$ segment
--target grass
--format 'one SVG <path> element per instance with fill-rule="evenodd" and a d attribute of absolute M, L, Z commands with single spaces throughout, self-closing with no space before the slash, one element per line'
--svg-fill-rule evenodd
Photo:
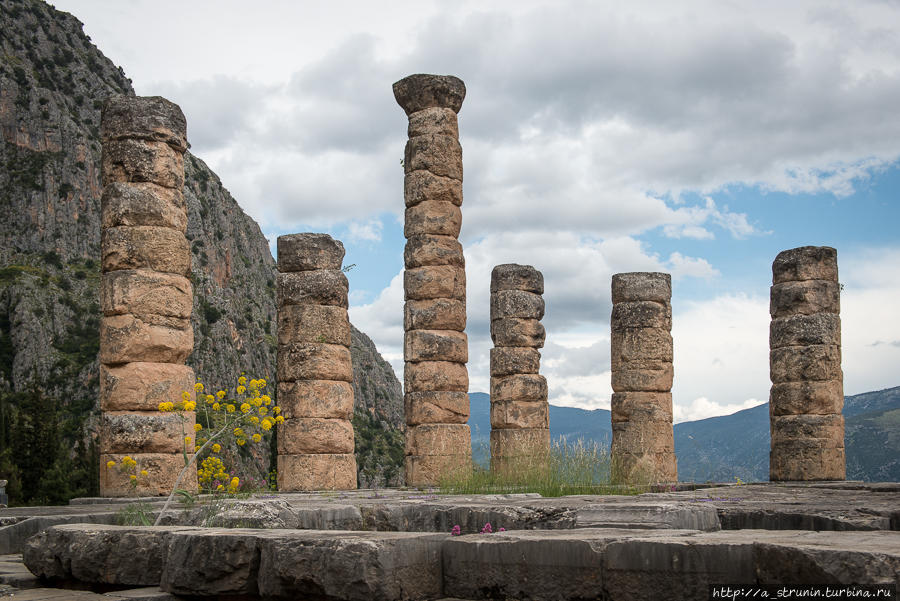
<path fill-rule="evenodd" d="M 463 469 L 442 479 L 439 485 L 439 494 L 485 494 L 538 493 L 544 497 L 554 497 L 584 494 L 616 494 L 633 495 L 649 490 L 651 482 L 625 485 L 611 483 L 611 476 L 614 466 L 608 447 L 595 442 L 586 443 L 582 438 L 570 444 L 564 438 L 552 443 L 549 453 L 506 460 L 502 468 L 488 469 L 473 463 L 470 469 Z"/>

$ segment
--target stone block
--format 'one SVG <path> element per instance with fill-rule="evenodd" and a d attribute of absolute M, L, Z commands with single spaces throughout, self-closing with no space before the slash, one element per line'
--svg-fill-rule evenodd
<path fill-rule="evenodd" d="M 660 328 L 629 328 L 611 331 L 611 364 L 614 370 L 621 366 L 627 366 L 628 362 L 647 360 L 666 362 L 673 362 L 673 339 L 668 329 Z"/>
<path fill-rule="evenodd" d="M 100 135 L 102 141 L 126 139 L 136 139 L 163 142 L 183 152 L 187 149 L 186 130 L 186 118 L 178 105 L 160 96 L 146 97 L 126 95 L 114 95 L 107 100 L 102 109 Z"/>
<path fill-rule="evenodd" d="M 671 424 L 673 420 L 672 396 L 670 392 L 613 392 L 611 399 L 611 419 L 612 423 L 634 421 L 639 423 L 652 422 L 666 422 Z"/>
<path fill-rule="evenodd" d="M 124 226 L 104 229 L 101 236 L 101 259 L 103 272 L 146 268 L 161 272 L 187 276 L 191 269 L 191 256 L 189 244 L 184 234 L 171 228 L 155 226 Z"/>
<path fill-rule="evenodd" d="M 509 376 L 491 377 L 490 384 L 490 394 L 491 402 L 500 401 L 546 401 L 548 397 L 548 390 L 546 378 L 538 374 L 514 374 Z"/>
<path fill-rule="evenodd" d="M 323 269 L 330 270 L 340 270 L 345 254 L 345 250 L 341 241 L 333 239 L 330 235 L 321 233 L 299 233 L 279 236 L 277 240 L 277 267 L 280 272 L 286 272 L 307 271 Z"/>
<path fill-rule="evenodd" d="M 182 454 L 178 453 L 104 453 L 100 455 L 100 496 L 117 497 L 167 496 L 175 485 L 175 481 L 185 466 Z M 132 486 L 129 473 L 120 472 L 118 466 L 126 455 L 131 456 L 137 463 L 137 473 L 144 469 L 148 472 L 148 476 L 138 476 L 136 488 Z M 177 487 L 192 492 L 197 492 L 196 463 L 192 463 Z M 117 467 L 107 468 L 106 463 L 113 460 Z"/>
<path fill-rule="evenodd" d="M 262 599 L 346 599 L 369 600 L 408 599 L 438 599 L 441 595 L 441 545 L 447 537 L 443 534 L 410 532 L 345 532 L 338 536 L 325 532 L 293 532 L 288 536 L 268 536 L 260 538 L 258 591 Z"/>
<path fill-rule="evenodd" d="M 407 300 L 404 307 L 404 330 L 411 330 L 419 329 L 464 331 L 466 324 L 466 307 L 465 302 L 449 298 L 438 298 L 425 300 Z"/>
<path fill-rule="evenodd" d="M 671 290 L 671 275 L 667 273 L 655 272 L 631 272 L 612 275 L 612 300 L 613 304 L 625 302 L 650 301 L 661 303 L 669 303 L 672 295 Z"/>
<path fill-rule="evenodd" d="M 407 239 L 404 251 L 404 261 L 407 269 L 430 266 L 444 266 L 449 265 L 459 267 L 465 267 L 465 261 L 461 244 L 455 237 L 424 234 L 418 234 Z"/>
<path fill-rule="evenodd" d="M 461 301 L 464 305 L 466 297 L 466 276 L 464 268 L 450 265 L 406 269 L 404 273 L 404 287 L 406 300 L 429 300 L 446 298 Z"/>
<path fill-rule="evenodd" d="M 443 107 L 431 107 L 409 114 L 408 137 L 411 138 L 422 135 L 444 135 L 458 138 L 459 135 L 457 114 L 451 109 Z"/>
<path fill-rule="evenodd" d="M 458 114 L 466 94 L 465 83 L 455 76 L 444 76 L 429 74 L 413 74 L 393 83 L 393 91 L 395 99 L 408 115 L 434 107 L 448 108 Z"/>
<path fill-rule="evenodd" d="M 167 227 L 185 234 L 187 227 L 187 215 L 183 191 L 171 188 L 167 188 L 150 183 L 133 183 L 113 182 L 103 188 L 101 199 L 101 224 L 103 228 L 126 226 L 148 226 Z"/>
<path fill-rule="evenodd" d="M 459 478 L 472 469 L 470 448 L 465 453 L 457 455 L 432 455 L 420 456 L 406 455 L 404 459 L 405 473 L 405 479 L 407 486 L 432 486 L 439 485 L 442 480 L 451 480 Z"/>
<path fill-rule="evenodd" d="M 276 279 L 277 283 L 276 290 L 277 307 L 282 307 L 288 305 L 327 305 L 348 308 L 348 299 L 349 283 L 345 274 L 339 270 L 324 270 L 278 273 Z"/>
<path fill-rule="evenodd" d="M 253 535 L 253 530 L 208 528 L 194 532 L 197 536 L 187 536 L 174 531 L 168 540 L 165 565 L 160 581 L 160 587 L 165 591 L 179 595 L 192 595 L 199 593 L 212 598 L 233 598 L 237 596 L 256 596 L 259 564 L 259 537 Z"/>
<path fill-rule="evenodd" d="M 277 459 L 278 483 L 278 491 L 329 490 L 351 490 L 357 488 L 357 472 L 355 454 L 306 454 L 304 455 L 279 455 Z"/>
<path fill-rule="evenodd" d="M 793 440 L 778 443 L 771 448 L 770 457 L 770 481 L 805 481 L 828 480 L 844 480 L 846 476 L 846 468 L 845 447 L 825 446 L 821 444 L 822 438 L 812 440 Z"/>
<path fill-rule="evenodd" d="M 469 425 L 463 424 L 423 424 L 407 428 L 406 435 L 405 451 L 407 455 L 421 456 L 434 455 L 464 455 L 470 452 L 471 442 Z"/>
<path fill-rule="evenodd" d="M 671 306 L 667 303 L 660 303 L 652 301 L 631 301 L 613 305 L 611 320 L 611 330 L 615 332 L 633 328 L 656 328 L 671 331 L 672 319 Z"/>
<path fill-rule="evenodd" d="M 406 209 L 405 214 L 404 234 L 406 238 L 424 234 L 451 236 L 455 238 L 459 235 L 461 228 L 462 215 L 459 206 L 448 201 L 432 200 L 426 200 Z"/>
<path fill-rule="evenodd" d="M 811 345 L 807 346 L 784 347 L 770 350 L 770 378 L 773 383 L 804 381 L 842 380 L 841 361 L 841 347 L 834 345 Z"/>
<path fill-rule="evenodd" d="M 413 363 L 406 363 L 404 373 L 404 391 L 409 392 L 451 391 L 468 392 L 468 372 L 465 364 L 443 361 L 424 361 Z"/>
<path fill-rule="evenodd" d="M 443 135 L 421 135 L 409 139 L 406 144 L 404 158 L 404 169 L 406 174 L 418 170 L 426 170 L 433 174 L 462 181 L 463 175 L 462 150 L 457 137 Z"/>
<path fill-rule="evenodd" d="M 195 412 L 183 412 L 184 423 L 178 413 L 151 411 L 111 412 L 101 413 L 99 443 L 100 441 L 100 454 L 181 453 L 184 449 L 183 437 L 187 435 L 194 439 Z M 193 449 L 192 444 L 187 450 Z"/>
<path fill-rule="evenodd" d="M 109 365 L 134 362 L 183 363 L 193 350 L 193 331 L 189 319 L 155 316 L 114 315 L 102 317 L 100 325 L 100 362 Z"/>
<path fill-rule="evenodd" d="M 405 417 L 407 425 L 414 426 L 421 424 L 463 424 L 467 422 L 469 415 L 469 398 L 467 392 L 437 391 L 428 392 L 406 392 L 404 396 Z"/>
<path fill-rule="evenodd" d="M 541 322 L 535 319 L 504 318 L 491 321 L 491 334 L 494 344 L 498 347 L 526 347 L 539 348 L 543 347 L 546 335 L 544 327 Z"/>
<path fill-rule="evenodd" d="M 288 419 L 278 425 L 277 447 L 279 455 L 330 454 L 352 454 L 354 450 L 354 428 L 348 419 L 329 419 L 306 417 L 297 417 Z"/>
<path fill-rule="evenodd" d="M 490 450 L 492 459 L 498 457 L 516 457 L 523 456 L 542 460 L 549 453 L 550 445 L 550 434 L 549 429 L 543 428 L 535 429 L 502 429 L 492 430 L 490 434 Z"/>
<path fill-rule="evenodd" d="M 791 281 L 820 280 L 838 281 L 837 251 L 833 248 L 824 246 L 806 246 L 780 252 L 776 257 L 772 265 L 773 277 L 773 284 Z"/>
<path fill-rule="evenodd" d="M 770 289 L 770 313 L 773 318 L 784 317 L 792 315 L 811 315 L 821 313 L 840 313 L 840 286 L 837 281 L 821 280 L 808 280 L 804 281 L 790 281 L 773 285 Z"/>
<path fill-rule="evenodd" d="M 612 453 L 626 452 L 639 455 L 665 453 L 674 453 L 673 425 L 671 421 L 649 421 L 641 422 L 632 421 L 628 422 L 612 422 Z"/>
<path fill-rule="evenodd" d="M 102 146 L 102 175 L 104 186 L 116 182 L 149 182 L 163 187 L 181 190 L 184 184 L 184 175 L 183 152 L 174 149 L 164 142 L 130 139 L 105 141 Z"/>
<path fill-rule="evenodd" d="M 645 484 L 653 484 L 665 482 L 678 482 L 676 455 L 671 451 L 652 452 L 646 453 L 642 452 L 632 453 L 622 446 L 618 446 L 611 449 L 610 479 L 614 483 Z"/>
<path fill-rule="evenodd" d="M 491 294 L 490 301 L 490 316 L 491 320 L 506 318 L 540 319 L 544 316 L 545 302 L 541 295 L 521 290 L 502 290 Z"/>
<path fill-rule="evenodd" d="M 844 417 L 838 413 L 829 415 L 795 415 L 773 416 L 770 423 L 771 429 L 771 440 L 774 447 L 782 443 L 788 443 L 795 440 L 818 440 L 819 446 L 832 448 L 844 446 Z"/>
<path fill-rule="evenodd" d="M 490 406 L 490 417 L 492 429 L 549 429 L 549 404 L 545 402 L 519 401 L 496 401 L 492 399 Z"/>
<path fill-rule="evenodd" d="M 770 348 L 778 348 L 790 346 L 821 345 L 841 345 L 841 324 L 839 315 L 832 313 L 821 313 L 812 315 L 799 315 L 787 316 L 773 319 L 770 323 Z"/>
<path fill-rule="evenodd" d="M 193 289 L 190 280 L 183 276 L 144 269 L 108 271 L 102 274 L 100 289 L 100 303 L 103 314 L 108 316 L 125 314 L 142 315 L 157 315 L 182 318 L 190 318 L 193 304 Z"/>
<path fill-rule="evenodd" d="M 277 373 L 278 381 L 311 380 L 331 380 L 352 382 L 352 367 L 350 350 L 346 346 L 323 343 L 297 343 L 286 345 L 279 345 L 277 356 Z"/>
<path fill-rule="evenodd" d="M 278 382 L 278 404 L 281 408 L 285 420 L 308 417 L 325 418 L 349 419 L 353 416 L 354 398 L 351 382 L 326 380 L 299 380 L 299 381 Z"/>
<path fill-rule="evenodd" d="M 448 330 L 410 330 L 405 333 L 404 346 L 404 359 L 408 362 L 431 361 L 449 361 L 457 363 L 466 363 L 468 359 L 468 341 L 465 333 Z"/>
<path fill-rule="evenodd" d="M 452 203 L 457 206 L 461 206 L 463 200 L 462 191 L 462 182 L 457 179 L 436 175 L 425 170 L 406 172 L 404 179 L 404 188 L 405 206 L 410 207 L 426 201 L 439 201 Z"/>
<path fill-rule="evenodd" d="M 828 380 L 826 381 L 810 381 L 788 382 L 773 384 L 770 391 L 770 415 L 790 415 L 813 414 L 820 415 L 841 414 L 844 401 L 842 380 Z"/>
<path fill-rule="evenodd" d="M 490 350 L 490 373 L 492 377 L 506 376 L 516 374 L 535 374 L 539 373 L 541 353 L 536 348 L 526 347 L 495 347 Z"/>
<path fill-rule="evenodd" d="M 184 365 L 172 363 L 133 362 L 118 366 L 100 364 L 100 411 L 156 411 L 160 402 L 180 402 L 182 391 L 192 391 L 196 379 L 192 368 Z"/>
<path fill-rule="evenodd" d="M 490 292 L 494 294 L 504 290 L 517 290 L 529 292 L 541 295 L 544 291 L 543 274 L 531 265 L 507 264 L 496 265 L 492 270 Z"/>
<path fill-rule="evenodd" d="M 293 343 L 314 342 L 343 345 L 349 347 L 351 343 L 351 329 L 347 311 L 344 307 L 329 305 L 301 305 L 282 305 L 278 311 L 278 343 L 282 345 L 288 345 Z"/>
<path fill-rule="evenodd" d="M 674 372 L 672 363 L 655 361 L 635 361 L 630 363 L 625 367 L 612 370 L 611 377 L 611 384 L 614 392 L 669 392 L 672 387 Z"/>

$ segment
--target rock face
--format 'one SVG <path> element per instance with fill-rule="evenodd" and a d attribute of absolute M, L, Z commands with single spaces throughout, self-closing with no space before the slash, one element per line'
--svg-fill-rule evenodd
<path fill-rule="evenodd" d="M 187 147 L 185 118 L 180 108 L 162 97 L 113 96 L 104 106 L 101 122 L 104 191 L 101 200 L 101 290 L 100 359 L 105 372 L 118 371 L 119 378 L 101 380 L 100 495 L 107 496 L 161 495 L 172 489 L 183 462 L 185 432 L 193 432 L 194 412 L 186 412 L 186 425 L 175 416 L 145 406 L 140 395 L 122 398 L 115 412 L 106 407 L 103 399 L 109 395 L 108 386 L 133 389 L 142 385 L 139 371 L 128 367 L 134 363 L 151 372 L 177 371 L 189 391 L 193 384 L 193 373 L 181 373 L 183 362 L 193 349 L 193 331 L 190 325 L 192 285 L 185 275 L 190 267 L 190 250 L 181 225 L 187 222 L 183 198 L 183 154 Z M 120 468 L 122 455 L 131 456 L 137 463 L 130 471 Z M 164 401 L 180 402 L 180 391 L 169 386 Z M 188 476 L 183 483 L 187 490 L 196 491 L 197 480 Z M 140 226 L 128 217 L 140 214 Z M 107 461 L 120 465 L 108 468 Z"/>
<path fill-rule="evenodd" d="M 73 472 L 72 485 L 80 495 L 98 495 L 96 437 L 100 426 L 99 379 L 105 377 L 98 360 L 100 320 L 108 300 L 112 307 L 125 298 L 134 303 L 134 290 L 101 290 L 101 180 L 100 111 L 107 97 L 117 94 L 134 95 L 129 79 L 91 41 L 76 18 L 37 0 L 10 0 L 0 11 L 0 195 L 5 217 L 0 224 L 0 352 L 0 393 L 11 406 L 34 382 L 57 403 L 63 436 L 59 448 L 76 465 L 86 465 L 85 476 Z M 262 232 L 203 161 L 189 152 L 184 153 L 183 210 L 156 185 L 154 194 L 144 193 L 153 184 L 132 182 L 125 193 L 108 197 L 108 216 L 127 226 L 157 227 L 186 232 L 190 253 L 190 275 L 181 274 L 192 284 L 190 324 L 194 340 L 193 351 L 185 361 L 208 386 L 229 387 L 241 372 L 274 381 L 276 364 L 275 263 Z M 398 381 L 366 335 L 351 327 L 356 410 L 399 458 L 364 450 L 360 459 L 372 467 L 370 481 L 383 485 L 386 478 L 398 484 L 402 463 L 403 402 Z M 164 394 L 157 387 L 144 385 L 140 393 L 153 409 Z M 248 463 L 242 470 L 257 478 L 265 476 L 267 456 L 259 469 Z M 175 382 L 181 391 L 181 380 L 164 374 L 159 385 Z M 185 291 L 175 279 L 167 288 L 179 296 Z M 147 144 L 166 143 L 167 138 L 154 135 Z M 144 297 L 148 309 L 160 299 Z"/>
<path fill-rule="evenodd" d="M 540 354 L 538 350 L 544 344 L 544 329 L 540 321 L 544 314 L 543 277 L 533 266 L 506 264 L 497 266 L 492 269 L 490 307 L 491 335 L 495 345 L 490 354 L 490 370 L 491 466 L 493 470 L 522 469 L 545 463 L 550 445 L 548 389 L 546 379 L 539 374 Z"/>
<path fill-rule="evenodd" d="M 772 385 L 770 393 L 770 425 L 771 431 L 770 480 L 844 480 L 846 471 L 845 464 L 842 372 L 841 367 L 840 296 L 836 249 L 807 246 L 780 252 L 773 263 L 773 282 L 770 299 L 770 374 Z"/>
<path fill-rule="evenodd" d="M 393 84 L 395 98 L 409 117 L 408 139 L 404 159 L 405 181 L 405 268 L 404 283 L 406 303 L 404 317 L 405 400 L 407 429 L 405 468 L 407 485 L 432 485 L 454 470 L 469 464 L 471 453 L 468 419 L 468 347 L 465 332 L 465 262 L 461 246 L 457 239 L 461 225 L 462 183 L 462 152 L 458 140 L 457 114 L 465 96 L 465 85 L 456 77 L 418 74 L 410 76 Z"/>
<path fill-rule="evenodd" d="M 357 483 L 353 428 L 350 421 L 353 411 L 352 371 L 350 350 L 351 336 L 347 307 L 348 284 L 341 267 L 345 252 L 342 243 L 325 234 L 293 234 L 278 237 L 278 398 L 286 419 L 278 425 L 278 489 L 284 491 L 335 489 L 354 489 Z"/>
<path fill-rule="evenodd" d="M 611 356 L 613 393 L 611 402 L 613 478 L 622 481 L 652 481 L 677 482 L 677 473 L 672 422 L 673 341 L 671 335 L 671 275 L 663 273 L 621 273 L 612 277 Z"/>

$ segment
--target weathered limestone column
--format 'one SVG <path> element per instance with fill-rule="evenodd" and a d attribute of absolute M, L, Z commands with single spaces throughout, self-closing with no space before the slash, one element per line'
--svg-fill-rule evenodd
<path fill-rule="evenodd" d="M 101 277 L 100 302 L 103 314 L 100 330 L 100 404 L 102 412 L 100 436 L 100 488 L 102 496 L 167 495 L 184 465 L 182 429 L 177 415 L 157 411 L 160 401 L 180 402 L 183 390 L 193 392 L 194 372 L 183 363 L 193 349 L 193 332 L 190 319 L 194 297 L 190 280 L 191 256 L 186 236 L 187 216 L 183 194 L 183 155 L 187 147 L 185 117 L 178 106 L 161 97 L 114 96 L 104 105 L 101 121 L 103 191 L 101 201 Z M 148 476 L 138 478 L 137 489 L 119 469 L 105 467 L 108 461 L 119 463 L 127 454 L 137 461 L 137 470 L 147 470 Z M 179 485 L 186 490 L 197 490 L 196 467 Z M 193 439 L 193 412 L 185 432 Z"/>
<path fill-rule="evenodd" d="M 673 353 L 671 300 L 671 275 L 664 273 L 648 273 L 637 272 L 612 275 L 611 357 L 613 394 L 611 401 L 613 479 L 622 482 L 677 482 L 677 470 L 674 449 L 672 400 L 671 389 L 673 381 Z"/>
<path fill-rule="evenodd" d="M 772 384 L 770 395 L 770 424 L 771 430 L 770 481 L 845 480 L 844 422 L 842 414 L 843 390 L 841 363 L 840 293 L 836 249 L 807 246 L 780 252 L 773 263 L 773 282 L 770 299 L 770 373 Z"/>
<path fill-rule="evenodd" d="M 548 389 L 546 379 L 539 374 L 541 348 L 545 339 L 545 330 L 539 320 L 543 317 L 545 306 L 543 298 L 543 275 L 530 265 L 505 264 L 494 267 L 491 276 L 490 316 L 492 339 L 495 345 L 490 354 L 490 368 L 491 466 L 495 470 L 528 468 L 530 463 L 540 465 L 546 462 L 550 447 Z"/>
<path fill-rule="evenodd" d="M 470 431 L 466 423 L 469 414 L 468 387 L 465 294 L 465 265 L 462 247 L 457 238 L 461 227 L 462 181 L 462 153 L 458 138 L 457 114 L 465 96 L 465 84 L 456 77 L 418 74 L 407 77 L 393 84 L 394 96 L 409 117 L 408 140 L 405 150 L 405 263 L 404 284 L 405 291 L 404 392 L 407 425 L 406 454 L 406 483 L 413 486 L 438 484 L 441 477 L 469 466 L 471 455 Z"/>
<path fill-rule="evenodd" d="M 354 407 L 350 346 L 351 332 L 348 316 L 348 281 L 341 268 L 345 252 L 343 245 L 326 234 L 305 233 L 280 236 L 277 241 L 278 260 L 277 291 L 278 335 L 277 371 L 278 381 L 278 401 L 285 419 L 278 427 L 277 448 L 278 487 L 280 491 L 354 489 L 357 485 L 357 471 L 354 450 L 354 431 L 350 421 Z"/>

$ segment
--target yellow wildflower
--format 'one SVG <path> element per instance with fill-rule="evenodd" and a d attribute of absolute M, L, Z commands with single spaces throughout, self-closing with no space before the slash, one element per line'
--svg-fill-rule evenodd
<path fill-rule="evenodd" d="M 272 408 L 273 413 L 276 415 L 280 414 L 281 410 L 281 408 L 277 405 Z"/>
<path fill-rule="evenodd" d="M 262 437 L 261 436 L 259 433 L 255 433 L 252 437 L 253 442 L 256 443 L 260 442 Z"/>
<path fill-rule="evenodd" d="M 158 409 L 163 412 L 173 411 L 174 407 L 174 403 L 170 402 L 162 402 L 158 405 Z"/>
<path fill-rule="evenodd" d="M 246 389 L 243 385 L 239 385 L 236 390 L 237 394 L 243 394 L 246 390 Z"/>
<path fill-rule="evenodd" d="M 250 422 L 254 424 L 259 424 L 259 418 L 256 416 L 251 416 L 250 418 Z"/>
<path fill-rule="evenodd" d="M 216 394 L 216 397 L 221 400 L 222 399 L 226 396 L 227 392 L 223 390 L 219 390 Z"/>
<path fill-rule="evenodd" d="M 244 433 L 243 430 L 239 427 L 233 430 L 234 435 L 240 437 L 241 435 L 242 437 Z"/>
<path fill-rule="evenodd" d="M 181 396 L 183 401 L 188 401 L 191 399 L 191 395 L 190 392 L 186 391 L 183 391 Z"/>
<path fill-rule="evenodd" d="M 204 385 L 201 383 L 199 382 L 194 385 L 194 387 L 195 391 L 199 393 L 203 391 L 204 389 Z"/>
<path fill-rule="evenodd" d="M 214 402 L 215 401 L 215 397 L 213 395 L 209 394 L 205 397 L 207 404 L 210 404 Z"/>
<path fill-rule="evenodd" d="M 115 467 L 116 463 L 116 462 L 111 460 L 106 463 L 107 468 L 111 468 Z"/>
<path fill-rule="evenodd" d="M 244 386 L 247 382 L 247 378 L 243 375 L 238 378 L 238 383 L 242 386 Z"/>
<path fill-rule="evenodd" d="M 236 410 L 235 405 L 231 404 L 228 404 L 226 407 L 227 412 L 230 413 L 232 413 Z"/>
<path fill-rule="evenodd" d="M 244 446 L 244 445 L 246 441 L 242 438 L 238 438 L 235 442 L 239 445 L 237 446 Z"/>
<path fill-rule="evenodd" d="M 223 484 L 218 484 L 217 489 L 215 490 L 220 491 L 224 490 L 224 486 Z"/>
<path fill-rule="evenodd" d="M 252 409 L 251 405 L 247 403 L 242 403 L 240 407 L 240 411 L 245 414 L 250 412 Z"/>
<path fill-rule="evenodd" d="M 259 388 L 263 388 L 265 387 L 267 383 L 266 380 L 261 378 L 261 379 L 258 380 L 258 386 Z"/>
<path fill-rule="evenodd" d="M 212 446 L 212 452 L 217 453 L 219 453 L 221 450 L 221 445 L 218 443 L 214 443 Z"/>
<path fill-rule="evenodd" d="M 186 445 L 190 446 L 192 441 L 192 438 L 189 436 L 185 436 L 184 441 Z"/>
<path fill-rule="evenodd" d="M 140 473 L 141 476 L 146 477 L 148 476 L 148 471 L 146 470 L 141 470 Z"/>
<path fill-rule="evenodd" d="M 262 395 L 261 400 L 262 398 L 263 403 L 267 406 L 271 404 L 271 398 L 267 395 Z"/>
<path fill-rule="evenodd" d="M 132 474 L 131 476 L 130 474 L 130 479 L 133 483 L 134 482 L 137 480 L 137 476 Z"/>
<path fill-rule="evenodd" d="M 262 429 L 267 431 L 271 429 L 273 422 L 269 419 L 271 418 L 266 417 L 266 418 L 262 420 L 260 426 L 261 424 Z"/>
<path fill-rule="evenodd" d="M 218 411 L 220 408 L 221 407 L 219 403 L 215 403 L 211 406 L 214 411 Z"/>
<path fill-rule="evenodd" d="M 258 411 L 260 415 L 265 415 L 268 411 L 266 407 L 260 407 Z"/>
<path fill-rule="evenodd" d="M 193 401 L 187 401 L 183 403 L 184 409 L 186 411 L 194 411 L 196 407 L 196 403 Z"/>
<path fill-rule="evenodd" d="M 284 421 L 284 417 L 280 415 L 278 415 L 275 419 L 276 423 L 283 423 Z"/>
<path fill-rule="evenodd" d="M 200 432 L 203 428 L 201 424 L 199 423 L 195 423 L 193 428 L 195 432 Z"/>

